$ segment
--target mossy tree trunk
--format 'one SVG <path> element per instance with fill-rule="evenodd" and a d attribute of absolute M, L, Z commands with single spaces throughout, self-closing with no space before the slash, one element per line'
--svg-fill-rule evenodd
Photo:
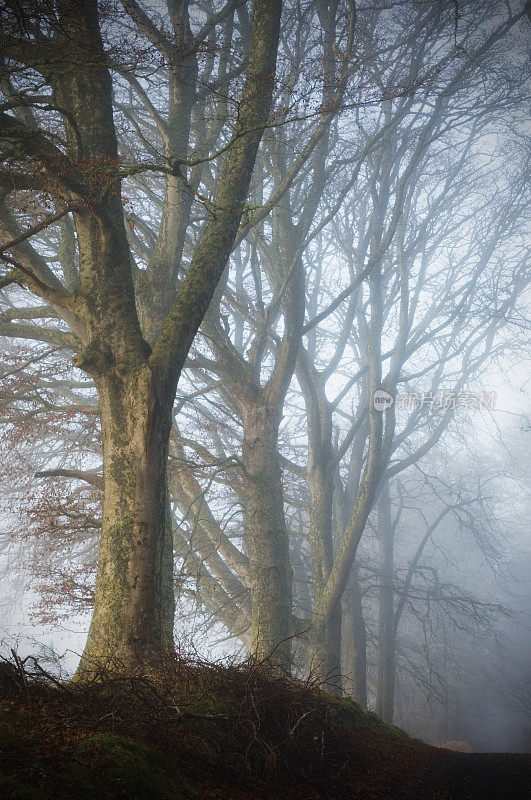
<path fill-rule="evenodd" d="M 292 570 L 290 562 L 288 534 L 284 514 L 282 477 L 277 450 L 279 411 L 276 405 L 272 408 L 267 405 L 251 408 L 249 413 L 244 416 L 244 436 L 242 457 L 245 473 L 244 543 L 249 562 L 249 573 L 252 613 L 252 653 L 257 659 L 269 658 L 288 673 L 291 665 L 291 640 Z"/>
<path fill-rule="evenodd" d="M 307 381 L 301 378 L 301 384 L 306 387 L 305 396 L 309 422 L 310 440 L 309 456 L 306 471 L 306 478 L 310 493 L 309 515 L 310 519 L 309 540 L 311 551 L 313 588 L 316 600 L 310 633 L 310 662 L 313 673 L 334 693 L 341 693 L 341 606 L 338 601 L 328 614 L 320 614 L 318 601 L 329 577 L 333 562 L 333 502 L 335 466 L 332 447 L 332 414 L 323 392 L 313 385 L 310 391 Z M 318 383 L 317 375 L 313 373 L 314 381 Z M 304 374 L 301 368 L 299 376 Z"/>
<path fill-rule="evenodd" d="M 367 634 L 363 612 L 361 591 L 360 590 L 357 564 L 354 560 L 342 601 L 341 669 L 342 675 L 342 687 L 345 693 L 354 698 L 363 708 L 367 707 Z"/>
<path fill-rule="evenodd" d="M 287 206 L 281 206 L 272 213 L 273 228 L 268 277 L 277 293 L 277 313 L 283 313 L 285 322 L 282 338 L 277 341 L 273 370 L 265 382 L 261 382 L 261 370 L 267 351 L 266 327 L 259 329 L 246 357 L 238 352 L 213 314 L 208 313 L 203 326 L 216 356 L 226 402 L 241 420 L 243 431 L 241 466 L 245 556 L 248 560 L 246 582 L 250 590 L 252 639 L 251 654 L 258 659 L 268 659 L 282 670 L 289 672 L 291 667 L 292 607 L 292 573 L 288 533 L 285 518 L 281 463 L 278 447 L 279 426 L 286 394 L 294 371 L 301 338 L 305 306 L 304 272 L 300 249 L 305 229 L 299 230 L 292 224 Z"/>
<path fill-rule="evenodd" d="M 118 377 L 115 373 L 96 377 L 100 403 L 104 458 L 104 496 L 101 540 L 93 617 L 80 669 L 84 671 L 109 659 L 129 668 L 142 663 L 149 655 L 173 647 L 173 593 L 172 576 L 173 558 L 172 543 L 167 534 L 167 509 L 168 505 L 166 471 L 168 440 L 172 417 L 173 396 L 171 391 L 156 384 L 149 366 L 141 364 Z"/>

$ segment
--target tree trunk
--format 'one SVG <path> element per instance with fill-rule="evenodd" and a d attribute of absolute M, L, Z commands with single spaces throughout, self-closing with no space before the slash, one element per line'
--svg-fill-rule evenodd
<path fill-rule="evenodd" d="M 376 712 L 385 722 L 392 722 L 394 711 L 395 659 L 394 595 L 394 565 L 393 561 L 394 551 L 394 533 L 391 517 L 391 505 L 388 481 L 382 489 L 378 510 L 378 532 L 380 543 L 380 569 L 381 573 L 380 584 L 379 614 L 378 663 L 378 674 L 376 704 Z"/>
<path fill-rule="evenodd" d="M 309 515 L 309 532 L 308 536 L 311 552 L 313 596 L 313 607 L 308 652 L 310 668 L 313 674 L 335 694 L 341 694 L 341 604 L 339 600 L 323 614 L 320 610 L 320 600 L 327 583 L 334 562 L 333 521 L 333 506 L 335 471 L 332 443 L 332 407 L 326 399 L 325 386 L 321 377 L 309 360 L 307 352 L 301 349 L 299 356 L 297 375 L 304 397 L 308 422 L 309 450 L 305 477 L 310 494 Z"/>
<path fill-rule="evenodd" d="M 333 561 L 332 508 L 334 485 L 334 468 L 332 464 L 329 430 L 329 425 L 322 432 L 323 439 L 319 454 L 319 461 L 315 460 L 317 453 L 313 452 L 307 468 L 307 481 L 310 491 L 310 521 L 309 540 L 311 549 L 314 596 L 319 598 L 329 576 Z M 310 634 L 310 667 L 314 674 L 335 694 L 341 694 L 341 605 L 339 601 L 329 614 L 321 615 L 314 612 Z"/>
<path fill-rule="evenodd" d="M 341 607 L 339 603 L 332 613 L 324 617 L 314 616 L 310 633 L 310 647 L 309 654 L 310 670 L 323 686 L 325 690 L 338 696 L 342 694 L 341 653 L 341 640 L 342 630 Z"/>
<path fill-rule="evenodd" d="M 353 698 L 363 707 L 367 707 L 367 690 L 366 675 L 367 671 L 366 656 L 367 639 L 356 560 L 353 565 L 342 601 L 342 645 L 341 649 L 342 657 L 342 679 L 344 692 Z"/>
<path fill-rule="evenodd" d="M 168 508 L 166 468 L 173 395 L 156 386 L 149 365 L 143 364 L 121 375 L 117 369 L 97 379 L 100 402 L 104 460 L 104 494 L 103 517 L 94 610 L 87 643 L 79 669 L 80 676 L 107 661 L 122 664 L 127 669 L 138 667 L 157 654 L 170 649 L 173 644 L 173 555 L 167 516 Z"/>
<path fill-rule="evenodd" d="M 278 415 L 265 407 L 252 406 L 244 419 L 243 463 L 246 475 L 246 502 L 244 526 L 244 540 L 249 563 L 252 615 L 253 654 L 258 658 L 270 658 L 283 669 L 289 672 L 291 663 L 291 641 L 292 573 L 289 552 L 289 544 L 283 508 L 282 476 L 277 451 L 278 425 Z"/>

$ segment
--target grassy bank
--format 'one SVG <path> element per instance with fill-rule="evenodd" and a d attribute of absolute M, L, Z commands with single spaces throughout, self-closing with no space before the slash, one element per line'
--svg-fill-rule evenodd
<path fill-rule="evenodd" d="M 386 724 L 351 701 L 332 698 L 310 682 L 286 680 L 265 664 L 219 665 L 197 663 L 175 658 L 154 673 L 131 676 L 102 674 L 99 681 L 88 685 L 58 684 L 49 679 L 25 677 L 13 667 L 5 668 L 0 700 L 0 797 L 15 800 L 112 800 L 116 798 L 166 800 L 308 798 L 401 798 L 439 796 L 435 794 L 416 795 L 419 777 L 440 751 L 409 739 L 402 731 Z"/>

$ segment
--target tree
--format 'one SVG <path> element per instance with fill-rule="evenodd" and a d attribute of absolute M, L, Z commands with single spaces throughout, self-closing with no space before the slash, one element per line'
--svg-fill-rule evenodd
<path fill-rule="evenodd" d="M 166 467 L 174 397 L 185 358 L 228 260 L 242 215 L 258 146 L 270 113 L 281 10 L 280 1 L 255 0 L 251 32 L 242 37 L 247 52 L 244 84 L 238 102 L 238 113 L 228 137 L 213 125 L 216 143 L 198 137 L 190 159 L 190 121 L 199 86 L 198 55 L 201 44 L 216 25 L 233 19 L 237 3 L 210 17 L 194 37 L 187 3 L 168 3 L 171 36 L 157 26 L 136 2 L 123 3 L 140 37 L 163 56 L 169 75 L 169 102 L 165 156 L 151 168 L 166 173 L 166 207 L 153 260 L 143 272 L 135 264 L 128 241 L 123 209 L 122 184 L 129 175 L 149 169 L 142 163 L 127 164 L 119 154 L 113 110 L 112 64 L 121 54 L 105 49 L 102 34 L 108 23 L 94 2 L 62 1 L 45 6 L 8 4 L 2 43 L 5 55 L 4 83 L 7 100 L 0 117 L 1 135 L 5 150 L 2 259 L 12 267 L 2 279 L 2 287 L 21 285 L 52 307 L 73 333 L 60 337 L 62 343 L 80 342 L 74 365 L 91 376 L 97 389 L 103 441 L 104 485 L 102 528 L 93 618 L 79 673 L 86 676 L 109 654 L 131 667 L 172 645 L 172 551 L 169 533 Z M 177 284 L 186 227 L 190 222 L 191 192 L 186 173 L 190 165 L 211 159 L 217 144 L 220 173 L 209 215 L 182 282 Z M 70 214 L 74 223 L 79 269 L 70 261 L 68 274 L 52 269 L 29 239 Z M 30 190 L 48 198 L 54 210 L 32 227 L 21 229 L 16 212 L 7 203 L 8 196 Z M 148 294 L 151 287 L 163 290 L 166 304 L 162 311 Z"/>
<path fill-rule="evenodd" d="M 441 437 L 454 416 L 450 409 L 434 418 L 417 408 L 400 428 L 395 404 L 383 413 L 372 404 L 377 389 L 395 397 L 401 386 L 411 391 L 413 381 L 428 381 L 431 396 L 450 389 L 458 394 L 484 366 L 504 344 L 504 325 L 513 313 L 525 283 L 524 250 L 517 234 L 524 205 L 521 174 L 503 196 L 476 158 L 477 143 L 496 124 L 511 102 L 516 115 L 521 98 L 517 84 L 504 83 L 484 94 L 483 73 L 513 23 L 501 24 L 436 92 L 419 102 L 415 97 L 382 102 L 381 119 L 387 133 L 364 166 L 367 181 L 346 199 L 344 215 L 336 216 L 333 241 L 322 246 L 337 258 L 340 247 L 350 279 L 343 311 L 333 302 L 329 305 L 336 314 L 335 329 L 327 319 L 327 307 L 315 318 L 322 324 L 299 357 L 298 376 L 305 400 L 309 447 L 304 476 L 310 492 L 309 537 L 312 554 L 314 600 L 312 619 L 314 659 L 323 676 L 355 675 L 356 692 L 362 703 L 366 696 L 363 671 L 364 634 L 354 568 L 356 551 L 384 482 L 426 455 Z M 340 666 L 341 616 L 339 604 L 349 583 L 350 613 L 343 602 L 344 631 L 356 631 L 361 641 L 355 652 L 360 664 Z M 367 137 L 374 131 L 375 120 L 359 115 L 357 122 Z M 501 254 L 505 247 L 514 257 L 511 275 L 502 268 Z M 426 58 L 440 40 L 433 37 L 425 40 Z M 368 263 L 371 267 L 365 292 L 362 269 Z M 332 512 L 334 491 L 337 497 L 334 531 Z M 327 279 L 326 269 L 318 269 L 319 281 Z M 484 299 L 481 312 L 476 305 L 478 294 Z M 491 199 L 484 203 L 488 184 Z M 383 77 L 388 64 L 380 65 Z"/>

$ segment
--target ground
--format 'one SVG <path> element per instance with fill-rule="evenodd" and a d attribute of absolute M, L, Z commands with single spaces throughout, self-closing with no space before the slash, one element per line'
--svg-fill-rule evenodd
<path fill-rule="evenodd" d="M 349 800 L 524 800 L 531 785 L 531 755 L 460 753 L 431 747 L 406 735 L 350 701 L 337 701 L 310 682 L 287 681 L 266 664 L 248 663 L 236 666 L 206 665 L 175 658 L 154 673 L 133 675 L 104 671 L 90 685 L 55 683 L 42 675 L 38 680 L 12 666 L 0 674 L 0 797 L 12 800 L 119 800 Z"/>

